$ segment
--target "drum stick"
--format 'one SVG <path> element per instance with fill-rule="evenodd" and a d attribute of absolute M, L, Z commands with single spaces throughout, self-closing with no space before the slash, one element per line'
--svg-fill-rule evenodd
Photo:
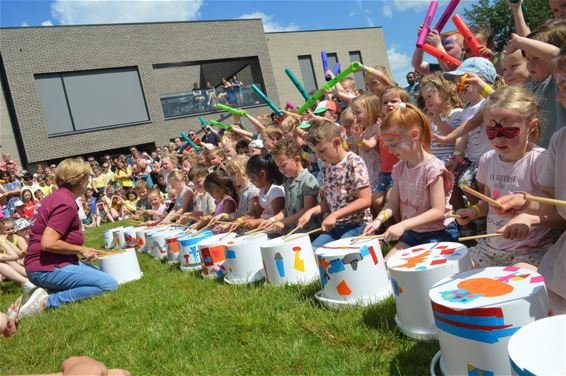
<path fill-rule="evenodd" d="M 449 216 L 447 217 L 452 218 L 461 219 L 462 217 L 462 216 L 457 214 L 451 213 L 447 215 Z"/>
<path fill-rule="evenodd" d="M 364 235 L 351 238 L 351 242 L 357 241 L 359 240 L 378 239 L 382 239 L 384 238 L 384 234 L 381 234 L 377 235 Z"/>
<path fill-rule="evenodd" d="M 491 198 L 467 186 L 464 185 L 460 185 L 460 189 L 466 193 L 468 193 L 488 203 L 493 206 L 501 209 L 502 205 L 498 202 Z"/>
<path fill-rule="evenodd" d="M 319 228 L 313 230 L 305 233 L 298 234 L 295 236 L 291 238 L 283 239 L 285 240 L 283 241 L 287 243 L 293 240 L 299 239 L 300 237 L 322 231 L 322 228 L 319 227 Z"/>
<path fill-rule="evenodd" d="M 529 201 L 532 201 L 544 204 L 559 206 L 566 206 L 566 201 L 544 197 L 531 195 L 527 193 L 528 194 L 525 194 L 524 198 Z"/>
<path fill-rule="evenodd" d="M 479 235 L 474 236 L 462 237 L 459 238 L 458 241 L 465 241 L 479 239 L 497 237 L 502 236 L 502 234 L 500 233 L 493 233 L 489 234 Z"/>
<path fill-rule="evenodd" d="M 262 229 L 257 229 L 256 227 L 256 229 L 248 231 L 244 233 L 245 236 L 260 232 L 268 230 L 266 229 L 268 228 Z"/>
<path fill-rule="evenodd" d="M 285 240 L 297 231 L 302 228 L 301 226 L 297 226 L 286 235 L 283 238 L 283 240 Z"/>
<path fill-rule="evenodd" d="M 220 237 L 219 240 L 220 241 L 224 240 L 227 236 L 231 234 L 231 232 L 227 232 L 227 233 L 223 235 L 225 236 Z"/>

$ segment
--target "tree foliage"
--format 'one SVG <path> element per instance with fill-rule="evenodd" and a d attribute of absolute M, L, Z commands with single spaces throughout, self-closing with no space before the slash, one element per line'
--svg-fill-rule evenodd
<path fill-rule="evenodd" d="M 469 26 L 474 26 L 489 25 L 493 33 L 495 46 L 496 51 L 502 51 L 512 32 L 515 32 L 515 27 L 511 10 L 507 4 L 507 0 L 479 0 L 477 4 L 472 5 L 470 9 L 466 9 L 464 13 L 465 18 L 469 21 Z M 548 4 L 548 0 L 524 0 L 526 11 L 523 12 L 527 25 L 533 30 L 539 25 L 548 20 L 554 18 Z"/>

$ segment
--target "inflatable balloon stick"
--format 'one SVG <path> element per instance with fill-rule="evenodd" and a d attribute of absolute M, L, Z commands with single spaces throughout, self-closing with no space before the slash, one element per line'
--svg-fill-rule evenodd
<path fill-rule="evenodd" d="M 432 46 L 428 44 L 424 44 L 422 50 L 430 55 L 452 67 L 458 67 L 461 63 L 459 60 L 444 52 L 439 51 L 439 50 Z"/>
<path fill-rule="evenodd" d="M 307 91 L 304 88 L 300 82 L 289 68 L 285 68 L 285 72 L 290 79 L 301 94 L 305 100 L 308 100 L 310 96 L 309 96 Z"/>
<path fill-rule="evenodd" d="M 203 116 L 199 116 L 199 121 L 200 121 L 203 128 L 205 128 L 209 125 L 208 124 L 204 118 Z"/>
<path fill-rule="evenodd" d="M 460 0 L 451 0 L 444 11 L 434 28 L 439 33 L 443 32 L 442 31 L 442 30 L 450 18 L 458 4 L 459 4 Z"/>
<path fill-rule="evenodd" d="M 326 73 L 330 68 L 329 67 L 327 56 L 327 55 L 326 51 L 321 51 L 321 56 L 324 74 L 325 74 L 325 80 L 330 82 L 331 78 L 328 74 L 327 76 Z"/>
<path fill-rule="evenodd" d="M 280 116 L 280 117 L 284 115 L 283 111 L 280 110 L 255 84 L 252 84 L 251 86 L 255 93 L 262 98 L 265 103 L 276 113 Z"/>
<path fill-rule="evenodd" d="M 341 71 L 341 66 L 339 62 L 337 62 L 334 67 L 333 70 L 333 72 L 334 76 L 338 75 Z"/>
<path fill-rule="evenodd" d="M 425 43 L 426 36 L 428 35 L 432 22 L 435 13 L 438 6 L 438 2 L 436 0 L 432 0 L 430 4 L 422 27 L 417 40 L 416 47 L 421 49 Z"/>
<path fill-rule="evenodd" d="M 231 126 L 220 122 L 219 121 L 211 120 L 210 123 L 211 125 L 216 126 L 220 128 L 222 128 L 226 130 L 227 131 L 231 131 L 233 130 Z"/>
<path fill-rule="evenodd" d="M 464 40 L 474 56 L 484 57 L 480 50 L 480 45 L 479 43 L 460 15 L 455 15 L 452 20 L 456 27 L 460 32 L 464 39 Z"/>
<path fill-rule="evenodd" d="M 202 149 L 194 143 L 190 137 L 184 132 L 181 132 L 181 135 L 186 142 L 187 140 L 187 144 L 188 144 L 193 147 L 193 148 L 197 153 L 201 152 Z M 185 147 L 187 146 L 183 147 L 183 150 L 187 148 Z"/>
<path fill-rule="evenodd" d="M 247 115 L 246 111 L 241 110 L 233 108 L 223 104 L 219 103 L 217 103 L 216 106 L 217 109 L 229 112 L 235 115 L 241 116 L 242 117 L 246 117 Z"/>
<path fill-rule="evenodd" d="M 343 71 L 334 77 L 334 78 L 324 85 L 325 90 L 330 91 L 337 83 L 341 81 L 345 78 L 352 73 L 357 71 L 361 68 L 361 64 L 358 62 L 353 62 L 352 64 Z"/>
<path fill-rule="evenodd" d="M 321 98 L 324 92 L 323 89 L 319 89 L 304 103 L 297 111 L 298 114 L 302 114 L 308 110 L 317 100 Z"/>

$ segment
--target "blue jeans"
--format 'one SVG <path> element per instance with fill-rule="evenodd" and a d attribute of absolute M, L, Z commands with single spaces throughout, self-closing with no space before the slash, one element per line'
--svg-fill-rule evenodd
<path fill-rule="evenodd" d="M 422 233 L 410 230 L 406 231 L 402 237 L 401 237 L 400 241 L 406 244 L 411 247 L 428 243 L 449 242 L 458 242 L 459 232 L 455 221 L 452 221 L 446 228 L 442 230 L 429 232 L 422 232 Z"/>
<path fill-rule="evenodd" d="M 315 250 L 319 247 L 326 244 L 339 239 L 358 236 L 363 232 L 363 225 L 355 224 L 338 224 L 329 232 L 324 232 L 319 235 L 312 243 L 313 250 Z"/>
<path fill-rule="evenodd" d="M 108 274 L 89 264 L 79 262 L 79 265 L 68 265 L 61 268 L 55 267 L 52 272 L 27 272 L 29 280 L 37 286 L 47 289 L 50 293 L 48 299 L 48 303 L 47 308 L 58 308 L 63 304 L 87 298 L 109 291 L 116 290 L 118 286 L 117 280 Z"/>

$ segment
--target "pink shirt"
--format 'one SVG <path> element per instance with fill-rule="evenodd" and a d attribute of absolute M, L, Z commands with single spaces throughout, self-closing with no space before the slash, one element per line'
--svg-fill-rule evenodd
<path fill-rule="evenodd" d="M 547 152 L 541 147 L 535 147 L 517 162 L 504 162 L 493 149 L 481 157 L 476 177 L 478 182 L 485 185 L 490 189 L 491 197 L 496 199 L 502 196 L 521 191 L 540 196 L 545 196 L 538 182 L 539 175 L 543 168 Z M 489 245 L 494 248 L 502 250 L 521 250 L 539 247 L 551 243 L 554 239 L 552 230 L 541 226 L 532 227 L 528 236 L 521 240 L 512 240 L 501 237 L 487 239 Z M 498 215 L 490 208 L 487 218 L 487 233 L 493 233 L 509 221 L 511 217 Z"/>
<path fill-rule="evenodd" d="M 412 218 L 421 214 L 431 209 L 431 203 L 429 191 L 429 187 L 440 175 L 443 179 L 445 198 L 445 218 L 412 228 L 411 230 L 418 232 L 429 232 L 442 230 L 455 220 L 447 215 L 452 212 L 452 208 L 449 202 L 453 186 L 453 175 L 444 167 L 444 163 L 434 156 L 431 156 L 418 165 L 412 168 L 408 167 L 407 162 L 401 161 L 393 167 L 392 176 L 393 182 L 398 187 L 400 198 L 400 205 L 401 219 L 404 220 Z"/>
<path fill-rule="evenodd" d="M 61 240 L 76 245 L 82 245 L 84 242 L 84 235 L 82 231 L 82 225 L 78 215 L 78 208 L 73 195 L 67 188 L 62 187 L 48 196 L 44 198 L 38 206 L 36 213 L 32 218 L 29 234 L 30 238 L 28 252 L 25 258 L 25 268 L 27 272 L 34 272 L 36 271 L 47 272 L 53 271 L 56 266 L 60 268 L 70 264 L 78 264 L 78 256 L 73 254 L 67 255 L 53 253 L 41 250 L 41 239 L 46 227 L 50 227 L 61 235 Z"/>

